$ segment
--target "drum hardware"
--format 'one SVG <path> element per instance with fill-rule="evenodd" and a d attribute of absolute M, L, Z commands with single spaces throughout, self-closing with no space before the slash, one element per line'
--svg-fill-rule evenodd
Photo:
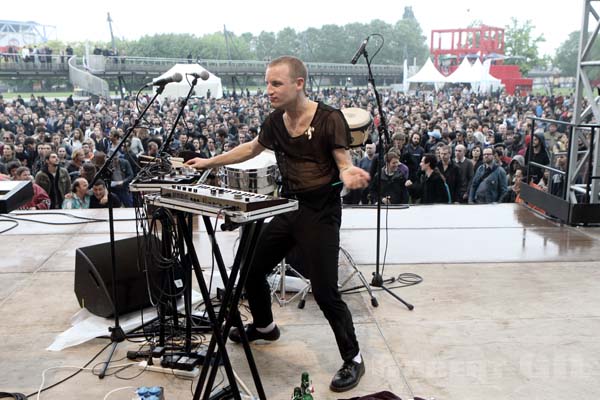
<path fill-rule="evenodd" d="M 284 260 L 280 264 L 279 268 L 271 275 L 272 282 L 272 287 L 271 292 L 272 296 L 279 305 L 283 307 L 296 299 L 300 297 L 298 308 L 303 309 L 305 306 L 306 298 L 311 289 L 311 285 L 310 280 L 306 278 Z M 347 266 L 351 269 L 351 273 L 343 279 L 341 283 L 337 283 L 340 291 L 357 275 L 362 285 L 368 292 L 373 306 L 377 307 L 378 303 L 367 280 L 359 269 L 348 251 L 341 246 L 339 248 L 339 257 L 338 268 L 343 265 Z M 285 298 L 286 294 L 286 273 L 288 271 L 298 278 L 305 284 L 295 295 L 288 299 Z M 274 281 L 279 274 L 279 282 Z M 278 290 L 281 295 L 276 295 Z"/>
<path fill-rule="evenodd" d="M 351 138 L 351 142 L 349 143 L 349 147 L 358 147 L 365 144 L 369 136 L 369 129 L 373 121 L 370 113 L 360 108 L 351 107 L 349 108 L 345 108 L 341 110 L 350 129 Z"/>
<path fill-rule="evenodd" d="M 271 281 L 271 297 L 282 307 L 290 303 L 300 296 L 300 300 L 298 306 L 300 309 L 304 308 L 305 303 L 305 299 L 311 287 L 310 280 L 305 277 L 288 263 L 287 263 L 285 257 L 269 278 Z M 289 278 L 288 271 L 304 285 L 298 292 L 288 299 L 286 299 L 286 280 Z M 279 296 L 277 293 L 279 290 Z"/>

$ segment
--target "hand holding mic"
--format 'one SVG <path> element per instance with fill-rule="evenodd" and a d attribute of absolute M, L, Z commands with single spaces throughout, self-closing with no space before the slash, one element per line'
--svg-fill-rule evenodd
<path fill-rule="evenodd" d="M 194 78 L 203 80 L 205 81 L 209 79 L 210 75 L 208 71 L 205 70 L 200 73 L 194 73 L 196 72 L 191 73 L 186 74 L 194 77 Z"/>
<path fill-rule="evenodd" d="M 360 56 L 364 54 L 367 44 L 369 40 L 370 36 L 369 36 L 365 39 L 364 39 L 359 48 L 353 57 L 351 61 L 351 64 L 354 65 L 356 64 Z"/>
<path fill-rule="evenodd" d="M 174 82 L 181 82 L 183 78 L 181 74 L 182 73 L 176 72 L 170 76 L 155 80 L 146 84 L 145 87 L 152 86 L 156 86 L 163 87 L 169 83 Z"/>

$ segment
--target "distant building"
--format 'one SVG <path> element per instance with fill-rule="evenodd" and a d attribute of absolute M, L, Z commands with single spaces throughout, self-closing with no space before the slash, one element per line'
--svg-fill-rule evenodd
<path fill-rule="evenodd" d="M 433 57 L 434 65 L 446 76 L 455 71 L 465 57 L 474 60 L 478 57 L 482 62 L 491 58 L 492 64 L 489 71 L 491 75 L 501 80 L 507 93 L 512 94 L 516 92 L 523 94 L 531 92 L 533 84 L 532 79 L 522 77 L 519 67 L 515 65 L 503 65 L 505 46 L 505 30 L 501 28 L 482 25 L 477 27 L 452 29 L 431 30 L 430 53 Z"/>

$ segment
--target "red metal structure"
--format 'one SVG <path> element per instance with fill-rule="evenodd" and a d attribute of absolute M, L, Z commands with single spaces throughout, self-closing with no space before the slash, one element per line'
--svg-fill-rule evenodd
<path fill-rule="evenodd" d="M 458 29 L 450 29 L 432 30 L 431 34 L 430 49 L 434 64 L 444 75 L 449 75 L 456 69 L 465 56 L 471 59 L 480 58 L 482 62 L 491 57 L 492 63 L 490 70 L 491 75 L 501 80 L 505 87 L 507 93 L 512 94 L 517 93 L 523 94 L 531 92 L 533 79 L 523 78 L 517 65 L 503 65 L 505 46 L 505 32 L 503 28 L 482 25 L 477 27 Z"/>

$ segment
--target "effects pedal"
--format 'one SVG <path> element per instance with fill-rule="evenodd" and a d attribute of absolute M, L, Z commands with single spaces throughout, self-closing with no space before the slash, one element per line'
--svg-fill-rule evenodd
<path fill-rule="evenodd" d="M 149 387 L 143 386 L 136 389 L 136 395 L 138 396 L 133 399 L 140 400 L 163 400 L 165 399 L 164 395 L 164 391 L 163 387 L 155 386 Z"/>

